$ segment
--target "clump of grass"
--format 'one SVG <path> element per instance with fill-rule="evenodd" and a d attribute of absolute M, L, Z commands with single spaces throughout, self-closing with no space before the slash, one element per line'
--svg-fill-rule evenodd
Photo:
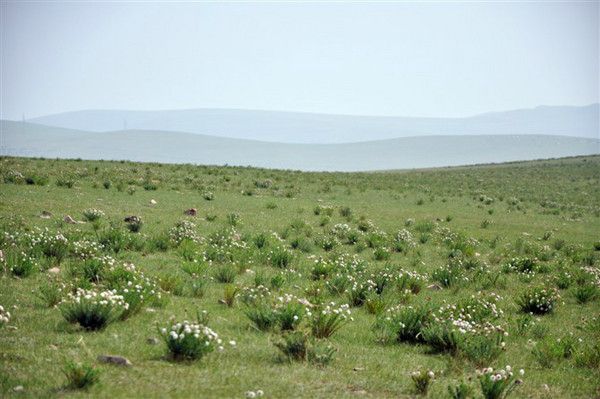
<path fill-rule="evenodd" d="M 234 282 L 237 275 L 236 267 L 230 264 L 226 264 L 228 265 L 219 266 L 216 268 L 214 276 L 216 280 L 220 283 L 224 283 L 228 284 Z"/>
<path fill-rule="evenodd" d="M 272 266 L 284 269 L 288 268 L 291 264 L 293 259 L 293 254 L 285 248 L 281 247 L 275 247 L 270 252 L 268 256 L 269 261 Z"/>
<path fill-rule="evenodd" d="M 573 291 L 573 295 L 579 304 L 584 304 L 592 301 L 596 299 L 599 294 L 599 290 L 597 286 L 592 283 L 587 283 L 580 285 L 576 286 Z"/>
<path fill-rule="evenodd" d="M 32 256 L 28 255 L 24 252 L 18 251 L 9 251 L 6 255 L 6 263 L 9 271 L 15 276 L 23 278 L 27 277 L 31 275 L 39 269 L 38 261 Z"/>
<path fill-rule="evenodd" d="M 228 224 L 232 226 L 237 226 L 240 224 L 241 220 L 241 216 L 237 213 L 228 213 L 226 217 Z"/>
<path fill-rule="evenodd" d="M 576 339 L 571 335 L 566 335 L 558 339 L 546 339 L 537 343 L 532 350 L 532 353 L 537 362 L 544 368 L 550 368 L 557 362 L 563 359 L 571 358 L 576 351 L 577 343 Z"/>
<path fill-rule="evenodd" d="M 379 317 L 375 323 L 374 328 L 383 342 L 387 342 L 391 340 L 401 342 L 422 342 L 423 338 L 422 331 L 431 319 L 431 309 L 426 306 L 398 306 L 390 309 Z"/>
<path fill-rule="evenodd" d="M 424 370 L 415 371 L 411 373 L 411 379 L 413 383 L 414 388 L 417 393 L 421 395 L 427 395 L 430 386 L 435 377 L 435 373 L 430 370 L 426 370 L 422 369 Z"/>
<path fill-rule="evenodd" d="M 342 207 L 341 207 L 339 211 L 340 215 L 341 216 L 347 219 L 350 219 L 352 216 L 352 210 L 350 207 L 346 206 Z"/>
<path fill-rule="evenodd" d="M 517 300 L 518 305 L 523 312 L 541 315 L 552 312 L 553 309 L 556 302 L 559 298 L 559 296 L 555 289 L 550 289 L 542 287 L 532 287 L 523 292 Z"/>
<path fill-rule="evenodd" d="M 239 292 L 239 288 L 235 285 L 231 284 L 228 284 L 224 286 L 223 293 L 223 303 L 228 307 L 233 307 L 235 303 L 235 300 Z"/>
<path fill-rule="evenodd" d="M 185 288 L 185 281 L 180 275 L 176 274 L 164 274 L 159 280 L 159 285 L 162 290 L 170 293 L 177 296 L 182 296 L 184 292 Z"/>
<path fill-rule="evenodd" d="M 323 366 L 331 362 L 336 351 L 331 345 L 313 341 L 306 332 L 298 331 L 292 331 L 282 334 L 281 338 L 273 343 L 287 359 L 294 361 L 306 361 Z"/>
<path fill-rule="evenodd" d="M 462 275 L 462 270 L 458 267 L 451 265 L 447 265 L 436 268 L 431 274 L 432 280 L 438 282 L 442 287 L 449 288 L 457 285 L 461 281 Z"/>
<path fill-rule="evenodd" d="M 85 219 L 89 222 L 93 222 L 98 220 L 105 216 L 104 212 L 100 210 L 92 208 L 90 208 L 83 211 L 83 215 Z"/>
<path fill-rule="evenodd" d="M 482 394 L 485 399 L 500 399 L 507 398 L 516 387 L 523 382 L 515 377 L 510 366 L 507 366 L 503 369 L 494 370 L 490 367 L 478 371 L 478 378 Z M 518 372 L 523 376 L 524 372 L 522 369 Z"/>
<path fill-rule="evenodd" d="M 223 350 L 224 348 L 217 333 L 199 321 L 194 323 L 185 320 L 181 322 L 176 323 L 172 321 L 168 327 L 159 329 L 159 332 L 165 342 L 169 356 L 175 360 L 197 360 L 216 350 Z"/>
<path fill-rule="evenodd" d="M 379 295 L 370 295 L 365 302 L 365 307 L 368 313 L 376 315 L 382 314 L 386 310 L 387 302 Z"/>
<path fill-rule="evenodd" d="M 575 364 L 579 367 L 586 367 L 592 369 L 598 369 L 600 366 L 600 343 L 596 342 L 591 345 L 587 345 L 583 347 L 576 353 L 575 360 Z"/>
<path fill-rule="evenodd" d="M 473 395 L 473 387 L 462 381 L 456 385 L 449 385 L 447 388 L 448 394 L 451 399 L 467 399 Z"/>
<path fill-rule="evenodd" d="M 46 281 L 41 283 L 38 289 L 37 296 L 43 303 L 46 307 L 50 308 L 55 306 L 59 304 L 63 296 L 63 286 L 56 281 Z"/>
<path fill-rule="evenodd" d="M 244 313 L 257 329 L 262 331 L 266 331 L 270 330 L 275 327 L 277 320 L 276 315 L 272 307 L 265 303 L 260 303 L 252 306 L 248 306 L 245 310 Z"/>
<path fill-rule="evenodd" d="M 67 387 L 71 389 L 87 389 L 98 382 L 100 374 L 98 370 L 89 364 L 79 363 L 68 361 L 63 368 L 63 372 L 67 379 Z"/>
<path fill-rule="evenodd" d="M 312 335 L 317 338 L 329 338 L 343 326 L 350 318 L 351 313 L 348 305 L 346 304 L 338 306 L 333 302 L 326 305 L 316 307 L 307 313 L 307 317 Z"/>
<path fill-rule="evenodd" d="M 66 321 L 73 323 L 77 323 L 86 330 L 100 330 L 110 323 L 118 319 L 124 311 L 128 309 L 129 305 L 122 296 L 116 294 L 112 291 L 106 291 L 86 290 L 79 287 L 75 294 L 69 293 L 66 299 L 59 306 L 62 314 Z"/>
<path fill-rule="evenodd" d="M 137 233 L 140 232 L 143 225 L 142 219 L 140 217 L 136 216 L 130 216 L 125 219 L 126 226 L 129 231 L 133 233 Z"/>
<path fill-rule="evenodd" d="M 384 247 L 377 247 L 374 251 L 373 255 L 375 260 L 378 261 L 388 260 L 390 257 L 390 252 Z"/>

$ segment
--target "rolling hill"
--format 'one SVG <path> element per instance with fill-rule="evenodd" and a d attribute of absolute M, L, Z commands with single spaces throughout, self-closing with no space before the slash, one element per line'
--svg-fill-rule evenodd
<path fill-rule="evenodd" d="M 561 106 L 542 106 L 532 109 L 488 113 L 466 118 L 419 118 L 335 115 L 288 112 L 223 109 L 201 109 L 162 111 L 87 110 L 51 115 L 32 119 L 27 122 L 59 127 L 98 132 L 107 132 L 126 129 L 186 132 L 214 136 L 288 143 L 341 143 L 380 140 L 429 135 L 514 135 L 537 134 L 592 138 L 599 139 L 600 104 L 579 107 Z"/>
<path fill-rule="evenodd" d="M 316 171 L 359 171 L 435 167 L 484 163 L 490 163 L 593 154 L 600 152 L 600 140 L 596 139 L 546 135 L 475 135 L 407 137 L 358 143 L 328 144 L 291 144 L 237 139 L 179 132 L 131 130 L 107 132 L 102 133 L 60 128 L 22 122 L 0 121 L 2 155 L 59 158 L 72 158 L 139 161 L 153 162 L 253 166 L 271 168 Z"/>

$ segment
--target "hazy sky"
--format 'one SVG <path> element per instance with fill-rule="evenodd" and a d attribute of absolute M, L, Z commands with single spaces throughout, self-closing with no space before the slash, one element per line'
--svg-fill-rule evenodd
<path fill-rule="evenodd" d="M 599 101 L 599 2 L 542 2 L 380 3 L 247 3 L 139 2 L 135 3 L 1 2 L 1 118 L 15 119 L 81 109 L 132 109 L 235 108 L 304 111 L 328 113 L 416 116 L 463 116 L 489 111 L 548 105 L 583 105 Z"/>

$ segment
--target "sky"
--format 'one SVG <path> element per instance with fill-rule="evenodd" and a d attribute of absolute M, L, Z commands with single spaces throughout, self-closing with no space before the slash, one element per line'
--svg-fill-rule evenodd
<path fill-rule="evenodd" d="M 0 118 L 17 120 L 66 111 L 96 109 L 162 110 L 167 109 L 216 108 L 260 109 L 343 114 L 409 116 L 467 116 L 485 112 L 549 105 L 585 105 L 599 101 L 599 2 L 434 2 L 412 3 L 317 2 L 207 3 L 185 2 L 21 2 L 1 0 L 1 74 Z"/>

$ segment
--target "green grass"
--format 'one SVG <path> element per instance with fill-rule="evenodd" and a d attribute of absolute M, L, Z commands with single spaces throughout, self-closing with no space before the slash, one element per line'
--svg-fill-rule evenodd
<path fill-rule="evenodd" d="M 492 321 L 506 329 L 505 350 L 485 364 L 496 369 L 511 365 L 514 370 L 525 369 L 523 380 L 510 397 L 594 397 L 600 390 L 597 356 L 590 352 L 600 337 L 600 301 L 597 294 L 581 302 L 581 291 L 599 282 L 600 252 L 593 247 L 600 239 L 600 156 L 541 161 L 440 169 L 370 173 L 309 173 L 248 168 L 91 161 L 0 158 L 0 247 L 8 261 L 13 250 L 5 234 L 32 231 L 37 227 L 64 234 L 70 244 L 80 239 L 107 244 L 99 255 L 111 255 L 119 265 L 128 262 L 169 290 L 160 302 L 145 302 L 137 312 L 93 332 L 65 322 L 60 310 L 40 297 L 40 287 L 64 282 L 63 291 L 92 284 L 82 273 L 84 262 L 71 250 L 57 255 L 46 246 L 20 244 L 20 248 L 35 259 L 35 270 L 27 276 L 16 277 L 5 264 L 0 267 L 0 304 L 12 314 L 8 325 L 0 325 L 0 396 L 52 397 L 61 396 L 135 397 L 244 397 L 245 391 L 263 390 L 266 397 L 412 397 L 415 393 L 411 372 L 430 369 L 436 374 L 429 387 L 429 397 L 448 397 L 448 388 L 467 381 L 481 398 L 475 370 L 481 366 L 460 351 L 436 351 L 424 342 L 384 343 L 373 325 L 387 313 L 365 305 L 351 308 L 351 317 L 332 336 L 317 343 L 336 349 L 327 365 L 283 359 L 275 344 L 281 341 L 281 328 L 259 331 L 248 318 L 243 289 L 261 284 L 270 288 L 275 298 L 288 294 L 314 302 L 349 303 L 350 293 L 327 289 L 333 279 L 356 275 L 365 285 L 370 278 L 382 293 L 369 292 L 366 298 L 388 308 L 425 305 L 439 306 L 463 303 L 479 291 L 501 295 L 497 305 L 504 312 Z M 236 346 L 207 354 L 197 361 L 173 361 L 156 327 L 169 326 L 169 318 L 194 320 L 200 310 L 208 310 L 208 325 L 226 342 L 236 340 Z M 560 297 L 550 313 L 533 316 L 527 324 L 517 301 L 528 289 L 540 286 L 559 289 Z M 573 354 L 542 365 L 533 342 L 552 342 L 574 334 Z M 72 389 L 64 374 L 65 363 L 92 364 L 100 380 L 85 390 Z M 418 293 L 405 292 L 385 279 L 400 274 L 400 270 L 414 272 L 426 279 Z M 168 232 L 181 220 L 193 221 L 195 235 L 176 247 Z M 355 271 L 332 260 L 323 273 L 313 273 L 316 257 L 332 258 L 344 254 L 357 257 Z M 445 265 L 459 270 L 456 280 L 447 288 L 431 277 L 434 271 Z M 232 307 L 222 304 L 225 292 L 233 289 L 214 276 L 235 273 L 234 285 L 240 288 Z M 80 221 L 85 209 L 98 209 L 106 214 L 93 223 L 68 224 L 62 221 L 67 214 Z M 99 363 L 96 356 L 105 354 L 125 356 L 134 364 L 131 368 Z M 508 264 L 514 258 L 536 258 L 532 273 L 522 273 Z M 396 234 L 403 229 L 410 231 L 414 243 L 397 248 Z M 134 215 L 144 221 L 139 232 L 130 232 L 123 218 Z M 309 317 L 304 316 L 296 329 L 310 335 Z M 321 223 L 326 214 L 314 209 L 332 206 L 328 224 Z M 112 284 L 108 271 L 91 280 Z M 198 209 L 197 217 L 183 215 L 189 207 Z M 571 283 L 557 285 L 559 275 L 563 281 L 567 272 Z M 50 218 L 40 218 L 42 210 L 53 213 Z M 193 288 L 201 280 L 203 296 Z M 158 345 L 148 344 L 148 338 L 158 338 Z M 211 201 L 204 199 L 207 192 L 215 193 Z M 58 266 L 58 277 L 47 271 Z M 57 182 L 73 181 L 72 188 Z M 483 320 L 492 320 L 489 315 L 477 315 Z M 443 289 L 425 288 L 435 283 Z"/>

